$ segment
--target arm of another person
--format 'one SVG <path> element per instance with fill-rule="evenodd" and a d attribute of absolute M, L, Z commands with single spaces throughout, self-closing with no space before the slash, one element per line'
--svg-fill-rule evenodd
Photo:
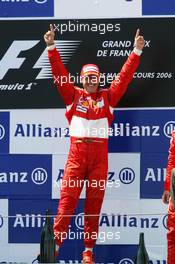
<path fill-rule="evenodd" d="M 75 90 L 73 83 L 70 82 L 70 77 L 63 63 L 62 62 L 60 55 L 55 46 L 54 42 L 55 34 L 54 29 L 52 23 L 50 26 L 50 30 L 45 33 L 44 38 L 45 41 L 47 46 L 48 52 L 48 56 L 50 63 L 51 66 L 54 83 L 56 84 L 57 88 L 63 99 L 65 104 L 68 105 L 69 105 L 73 103 Z"/>
<path fill-rule="evenodd" d="M 139 64 L 140 60 L 140 56 L 142 52 L 143 46 L 144 48 L 145 41 L 143 36 L 140 36 L 140 31 L 141 30 L 137 29 L 135 37 L 134 45 L 134 49 L 123 66 L 119 74 L 118 73 L 114 81 L 112 82 L 108 91 L 109 99 L 110 106 L 115 107 L 121 98 L 124 94 L 127 89 L 128 85 L 131 81 L 133 78 L 134 73 L 136 70 Z"/>
<path fill-rule="evenodd" d="M 175 168 L 175 131 L 173 131 L 172 136 L 170 143 L 168 159 L 166 171 L 166 177 L 164 185 L 164 192 L 162 196 L 162 200 L 164 203 L 168 203 L 169 202 L 170 194 L 170 189 L 171 177 L 172 169 Z"/>

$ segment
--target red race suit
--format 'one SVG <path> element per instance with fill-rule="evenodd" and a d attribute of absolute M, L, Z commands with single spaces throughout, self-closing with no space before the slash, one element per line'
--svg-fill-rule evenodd
<path fill-rule="evenodd" d="M 48 55 L 52 70 L 53 78 L 58 90 L 62 97 L 66 106 L 66 114 L 70 127 L 70 148 L 63 178 L 64 184 L 61 189 L 61 197 L 59 203 L 57 215 L 54 225 L 54 232 L 57 245 L 61 245 L 63 238 L 62 234 L 67 232 L 71 217 L 73 215 L 83 186 L 79 182 L 86 181 L 86 195 L 84 213 L 85 213 L 84 224 L 84 242 L 86 247 L 91 248 L 94 246 L 98 235 L 99 216 L 105 191 L 104 188 L 100 188 L 100 180 L 106 182 L 108 169 L 108 129 L 112 122 L 113 118 L 113 110 L 125 92 L 129 83 L 131 82 L 133 75 L 139 64 L 140 60 L 140 52 L 136 49 L 131 53 L 121 70 L 111 84 L 109 89 L 100 89 L 95 93 L 89 93 L 84 89 L 76 87 L 70 81 L 69 75 L 62 62 L 57 50 L 54 46 L 48 50 Z M 73 188 L 69 183 L 71 179 L 75 183 Z"/>
<path fill-rule="evenodd" d="M 168 249 L 167 264 L 174 264 L 175 262 L 175 211 L 173 202 L 171 198 L 170 198 L 169 202 L 168 213 L 168 218 L 167 223 L 168 231 L 167 235 Z M 166 191 L 170 191 L 171 177 L 172 169 L 175 168 L 175 131 L 172 132 L 172 137 L 170 143 L 168 160 L 166 172 L 166 177 L 164 186 L 164 190 Z"/>

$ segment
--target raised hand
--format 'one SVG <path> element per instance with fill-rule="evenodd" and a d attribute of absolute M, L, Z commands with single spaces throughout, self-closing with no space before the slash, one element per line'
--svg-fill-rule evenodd
<path fill-rule="evenodd" d="M 134 42 L 134 48 L 135 46 L 138 50 L 142 50 L 145 44 L 145 41 L 143 36 L 140 36 L 140 31 L 141 30 L 137 29 Z"/>
<path fill-rule="evenodd" d="M 45 33 L 44 38 L 45 41 L 47 46 L 50 46 L 54 44 L 54 40 L 55 36 L 54 28 L 52 24 L 50 24 L 50 30 Z"/>

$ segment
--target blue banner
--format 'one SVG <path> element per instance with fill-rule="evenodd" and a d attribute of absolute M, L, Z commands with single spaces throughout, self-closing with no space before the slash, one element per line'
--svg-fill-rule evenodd
<path fill-rule="evenodd" d="M 51 215 L 56 216 L 58 201 L 56 200 L 47 200 L 43 199 L 41 200 L 9 200 L 9 215 L 14 216 L 9 219 L 9 243 L 40 243 L 40 236 L 43 225 L 44 225 L 45 217 L 44 217 L 47 209 L 50 209 Z M 80 243 L 80 239 L 78 239 L 78 232 L 79 225 L 75 224 L 75 217 L 72 218 L 71 226 L 69 226 L 68 234 L 68 238 L 63 245 L 67 246 L 71 246 L 74 244 L 74 240 Z M 83 205 L 84 201 L 80 200 L 79 204 L 76 210 L 75 214 L 79 214 L 82 210 Z"/>
<path fill-rule="evenodd" d="M 57 200 L 34 200 L 30 201 L 26 200 L 11 200 L 9 203 L 9 215 L 14 216 L 9 219 L 9 243 L 39 243 L 40 239 L 41 231 L 44 224 L 44 217 L 47 207 L 51 210 L 52 215 L 56 213 L 57 204 Z M 79 239 L 80 232 L 82 232 L 81 220 L 81 216 L 82 208 L 84 202 L 80 200 L 78 207 L 76 211 L 80 218 L 76 217 L 73 217 L 68 231 L 69 237 L 64 242 L 60 250 L 59 255 L 59 259 L 60 263 L 78 263 L 81 259 L 82 252 L 84 249 L 83 239 Z M 96 255 L 96 261 L 99 263 L 119 263 L 116 261 L 124 261 L 120 263 L 123 264 L 128 262 L 124 262 L 128 257 L 133 261 L 136 255 L 137 250 L 137 246 L 133 245 L 131 246 L 101 245 L 96 245 L 94 250 Z M 126 249 L 133 249 L 129 250 L 123 251 L 123 247 Z"/>
<path fill-rule="evenodd" d="M 2 0 L 0 2 L 0 17 L 53 17 L 54 15 L 54 0 Z"/>
<path fill-rule="evenodd" d="M 134 264 L 135 257 L 137 252 L 138 246 L 134 245 L 130 246 L 123 246 L 125 245 L 120 246 L 116 245 L 102 245 L 98 246 L 97 244 L 94 249 L 95 259 L 95 263 L 104 264 Z M 57 263 L 64 264 L 72 264 L 81 263 L 82 259 L 82 252 L 84 249 L 83 245 L 76 248 L 74 246 L 69 248 L 66 248 L 63 246 L 60 251 L 59 258 L 59 262 Z"/>
<path fill-rule="evenodd" d="M 141 138 L 139 133 L 138 136 L 133 136 L 132 133 L 133 127 L 139 127 L 140 125 L 140 112 L 137 110 L 127 110 L 124 111 L 119 109 L 114 112 L 114 119 L 112 127 L 112 136 L 110 137 L 109 144 L 109 152 L 141 152 Z"/>
<path fill-rule="evenodd" d="M 0 153 L 9 153 L 9 112 L 0 112 Z"/>
<path fill-rule="evenodd" d="M 164 182 L 166 174 L 167 157 L 167 153 L 144 153 L 146 154 L 141 154 L 141 166 L 140 187 L 140 198 L 145 199 L 152 199 L 156 198 L 157 199 L 161 199 L 164 189 Z"/>
<path fill-rule="evenodd" d="M 10 200 L 9 203 L 9 215 L 14 216 L 9 219 L 9 243 L 39 243 L 40 241 L 40 236 L 42 228 L 43 227 L 45 218 L 43 216 L 45 215 L 46 211 L 49 208 L 53 213 L 53 206 L 54 202 L 50 200 Z M 56 208 L 56 203 L 54 207 Z"/>
<path fill-rule="evenodd" d="M 175 13 L 175 1 L 173 0 L 153 0 L 155 1 L 149 0 L 142 0 L 142 15 L 174 15 Z"/>
<path fill-rule="evenodd" d="M 114 112 L 115 116 L 114 122 L 112 128 L 111 135 L 109 143 L 109 152 L 140 152 L 144 153 L 157 152 L 164 152 L 168 154 L 168 149 L 172 131 L 175 129 L 175 109 L 167 110 L 157 110 L 117 110 Z"/>
<path fill-rule="evenodd" d="M 3 196 L 14 197 L 20 196 L 31 197 L 39 197 L 43 196 L 49 198 L 51 197 L 51 192 L 52 170 L 52 159 L 51 155 L 0 155 L 0 193 L 1 197 Z"/>

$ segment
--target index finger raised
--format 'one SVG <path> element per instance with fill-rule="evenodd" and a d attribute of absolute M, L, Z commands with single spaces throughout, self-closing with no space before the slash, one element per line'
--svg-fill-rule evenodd
<path fill-rule="evenodd" d="M 135 37 L 136 39 L 138 37 L 140 33 L 140 29 L 137 29 Z"/>
<path fill-rule="evenodd" d="M 52 24 L 50 24 L 50 28 L 51 32 L 54 32 L 54 28 Z"/>

